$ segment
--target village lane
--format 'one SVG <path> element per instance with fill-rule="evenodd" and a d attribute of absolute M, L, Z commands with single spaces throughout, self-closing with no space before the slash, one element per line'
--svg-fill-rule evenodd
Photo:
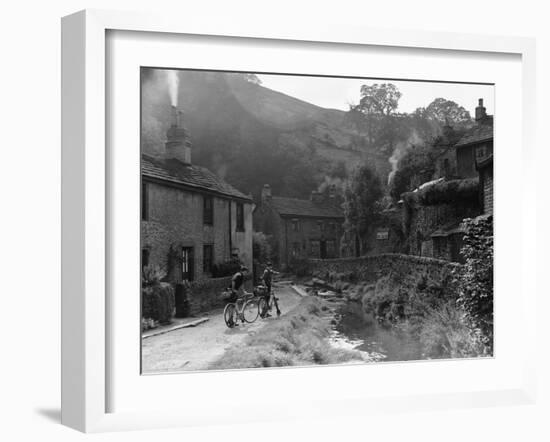
<path fill-rule="evenodd" d="M 258 333 L 268 322 L 277 320 L 276 311 L 272 311 L 273 317 L 265 319 L 258 318 L 253 324 L 241 324 L 237 327 L 230 329 L 225 325 L 223 317 L 223 310 L 219 309 L 209 315 L 210 320 L 195 327 L 183 328 L 166 333 L 142 339 L 142 373 L 154 373 L 202 370 L 207 369 L 210 364 L 224 354 L 229 347 L 242 342 L 246 337 Z M 288 284 L 275 284 L 274 288 L 283 316 L 297 305 L 301 298 Z"/>

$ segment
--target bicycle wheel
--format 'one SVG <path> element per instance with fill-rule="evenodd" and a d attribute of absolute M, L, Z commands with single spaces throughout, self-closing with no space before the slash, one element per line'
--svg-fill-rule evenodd
<path fill-rule="evenodd" d="M 245 321 L 249 323 L 253 323 L 257 318 L 259 313 L 259 305 L 257 300 L 255 299 L 251 299 L 247 301 L 246 302 L 243 307 L 243 316 Z"/>
<path fill-rule="evenodd" d="M 225 306 L 224 311 L 224 320 L 227 326 L 227 327 L 231 328 L 234 327 L 237 321 L 237 317 L 235 304 L 231 303 L 229 303 Z"/>
<path fill-rule="evenodd" d="M 265 318 L 269 307 L 266 299 L 264 298 L 266 297 L 261 297 L 258 304 L 259 315 L 261 318 Z"/>

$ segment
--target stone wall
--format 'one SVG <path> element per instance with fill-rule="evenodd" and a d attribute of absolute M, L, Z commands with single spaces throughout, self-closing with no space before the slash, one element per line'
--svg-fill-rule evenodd
<path fill-rule="evenodd" d="M 372 256 L 364 256 L 357 258 L 347 258 L 328 260 L 309 260 L 310 273 L 328 281 L 333 280 L 342 274 L 355 281 L 364 281 L 373 283 L 384 276 L 390 275 L 401 279 L 403 287 L 415 287 L 422 280 L 429 285 L 438 285 L 445 286 L 449 280 L 452 271 L 460 266 L 460 264 L 431 258 L 399 254 L 383 254 Z"/>

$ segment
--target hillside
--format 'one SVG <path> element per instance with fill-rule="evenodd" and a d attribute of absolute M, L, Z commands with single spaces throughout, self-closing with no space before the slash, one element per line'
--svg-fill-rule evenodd
<path fill-rule="evenodd" d="M 390 166 L 386 158 L 363 151 L 358 142 L 359 138 L 355 132 L 345 121 L 346 112 L 337 110 L 325 109 L 247 81 L 241 75 L 209 72 L 179 71 L 178 106 L 184 113 L 184 121 L 193 144 L 193 162 L 210 168 L 244 192 L 250 192 L 256 195 L 264 182 L 272 184 L 274 191 L 289 196 L 305 196 L 323 182 L 325 176 L 336 163 L 343 162 L 349 171 L 365 159 L 377 167 L 381 175 L 387 175 Z M 165 76 L 160 72 L 144 71 L 142 82 L 142 148 L 145 153 L 154 154 L 162 153 L 166 130 L 170 121 L 170 104 Z"/>

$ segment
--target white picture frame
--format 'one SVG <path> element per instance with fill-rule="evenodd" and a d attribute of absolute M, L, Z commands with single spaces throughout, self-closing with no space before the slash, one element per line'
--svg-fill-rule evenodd
<path fill-rule="evenodd" d="M 175 17 L 138 13 L 87 10 L 62 18 L 62 341 L 62 424 L 86 432 L 192 425 L 206 425 L 212 421 L 223 422 L 223 409 L 216 413 L 211 410 L 223 405 L 196 406 L 194 412 L 177 407 L 135 411 L 110 411 L 108 396 L 113 386 L 108 374 L 112 356 L 108 337 L 111 320 L 108 300 L 110 255 L 108 246 L 113 232 L 110 228 L 109 161 L 106 126 L 109 110 L 107 104 L 108 85 L 106 75 L 107 51 L 106 36 L 109 31 L 139 32 L 245 38 L 292 42 L 333 43 L 344 45 L 367 45 L 382 48 L 425 49 L 447 51 L 465 51 L 481 55 L 485 53 L 512 54 L 521 57 L 521 153 L 524 178 L 520 194 L 522 199 L 521 222 L 521 297 L 517 306 L 535 305 L 537 294 L 534 282 L 535 219 L 536 193 L 530 190 L 535 174 L 530 174 L 535 162 L 534 130 L 535 94 L 535 45 L 533 39 L 408 31 L 394 31 L 338 26 L 283 26 L 279 23 L 247 23 L 188 20 L 182 22 Z M 257 409 L 237 417 L 227 416 L 226 422 L 369 413 L 381 410 L 391 412 L 409 410 L 533 403 L 535 395 L 535 338 L 535 323 L 522 317 L 521 322 L 526 343 L 521 354 L 522 380 L 502 387 L 485 390 L 481 388 L 455 393 L 432 391 L 423 394 L 341 397 L 336 404 L 334 397 L 309 399 L 307 408 L 289 393 L 287 407 Z M 273 376 L 273 371 L 253 374 L 260 377 Z M 326 376 L 334 376 L 335 372 L 326 370 Z M 246 371 L 231 376 L 247 376 Z M 286 378 L 293 374 L 286 369 Z"/>

